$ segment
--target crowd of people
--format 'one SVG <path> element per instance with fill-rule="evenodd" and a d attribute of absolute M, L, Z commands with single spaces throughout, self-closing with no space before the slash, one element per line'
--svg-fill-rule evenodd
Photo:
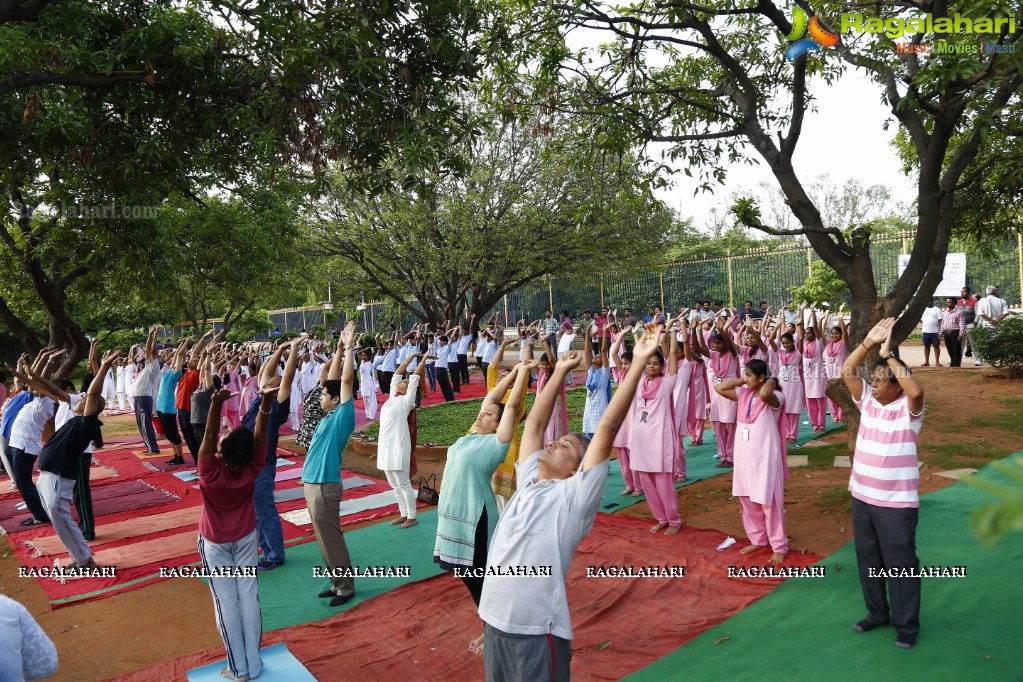
<path fill-rule="evenodd" d="M 78 567 L 95 567 L 87 542 L 95 533 L 87 497 L 91 445 L 102 446 L 99 417 L 106 403 L 132 404 L 147 453 L 160 453 L 154 422 L 172 447 L 171 466 L 185 464 L 185 449 L 198 469 L 203 506 L 197 546 L 205 568 L 237 572 L 210 580 L 217 624 L 228 654 L 227 679 L 244 680 L 260 675 L 260 621 L 255 572 L 273 570 L 285 562 L 283 535 L 273 496 L 279 430 L 289 422 L 307 453 L 301 472 L 306 504 L 330 584 L 316 596 L 337 607 L 351 601 L 357 588 L 340 520 L 342 455 L 356 428 L 355 394 L 361 395 L 367 418 L 380 420 L 377 463 L 396 495 L 399 530 L 416 526 L 416 502 L 410 479 L 417 409 L 425 392 L 439 390 L 447 402 L 472 381 L 486 382 L 487 394 L 467 434 L 449 448 L 442 480 L 434 561 L 463 580 L 485 626 L 469 649 L 484 656 L 488 680 L 568 679 L 572 632 L 564 584 L 571 557 L 594 521 L 613 453 L 619 461 L 627 495 L 645 495 L 655 521 L 650 532 L 676 536 L 682 526 L 675 484 L 686 479 L 686 446 L 702 445 L 707 420 L 715 436 L 718 467 L 734 469 L 731 486 L 749 542 L 742 554 L 770 550 L 768 561 L 780 564 L 788 554 L 784 512 L 785 453 L 795 443 L 804 408 L 814 433 L 846 418 L 839 405 L 824 395 L 829 379 L 843 379 L 863 415 L 851 482 L 857 552 L 868 617 L 855 625 L 860 632 L 893 621 L 900 646 L 913 646 L 918 629 L 919 579 L 888 578 L 893 605 L 889 610 L 883 579 L 868 576 L 867 567 L 913 564 L 917 470 L 908 466 L 922 419 L 923 391 L 891 349 L 892 320 L 883 321 L 852 349 L 842 307 L 803 303 L 774 315 L 766 302 L 734 310 L 701 300 L 673 315 L 652 306 L 642 321 L 606 308 L 573 321 L 567 311 L 504 330 L 493 319 L 477 326 L 473 318 L 433 330 L 427 325 L 376 337 L 362 348 L 352 322 L 339 335 L 336 346 L 303 335 L 286 342 L 228 344 L 211 332 L 161 347 L 154 327 L 143 346 L 96 356 L 95 345 L 81 394 L 65 379 L 49 381 L 63 351 L 50 348 L 10 369 L 18 388 L 3 406 L 1 452 L 28 509 L 25 525 L 51 523 Z M 566 397 L 574 372 L 583 372 L 586 395 L 582 432 L 569 432 Z M 501 567 L 549 566 L 549 573 L 525 580 L 502 575 Z M 881 346 L 881 358 L 867 382 L 856 373 L 871 346 Z M 42 445 L 43 424 L 57 411 L 56 432 Z M 997 324 L 1001 310 L 977 304 L 983 318 Z M 505 350 L 517 344 L 518 361 L 505 368 Z M 535 382 L 537 398 L 527 413 L 525 395 Z M 78 525 L 68 513 L 73 496 L 79 506 Z M 46 478 L 31 482 L 36 459 Z M 481 373 L 470 376 L 470 357 Z"/>
<path fill-rule="evenodd" d="M 930 366 L 930 353 L 934 352 L 934 366 L 941 367 L 941 342 L 944 341 L 950 367 L 961 367 L 963 357 L 974 357 L 976 366 L 983 366 L 983 359 L 975 344 L 975 329 L 998 327 L 1006 317 L 1016 314 L 1001 296 L 1000 287 L 987 286 L 984 297 L 973 295 L 968 287 L 962 288 L 960 297 L 935 298 L 921 317 L 922 340 L 924 349 L 924 367 Z"/>

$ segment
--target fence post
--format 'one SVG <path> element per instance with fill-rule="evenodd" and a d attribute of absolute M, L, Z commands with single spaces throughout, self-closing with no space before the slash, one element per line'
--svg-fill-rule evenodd
<path fill-rule="evenodd" d="M 1019 305 L 1023 307 L 1023 230 L 1019 230 L 1017 233 L 1017 252 L 1019 272 L 1019 282 L 1020 286 L 1019 293 Z"/>
<path fill-rule="evenodd" d="M 902 249 L 902 255 L 906 255 L 908 252 L 908 243 L 906 237 L 902 237 L 901 239 Z"/>
<path fill-rule="evenodd" d="M 549 310 L 552 312 L 552 316 L 555 315 L 553 300 L 552 277 L 548 277 L 549 289 L 549 302 L 550 306 Z"/>
<path fill-rule="evenodd" d="M 806 247 L 807 266 L 808 270 L 807 271 L 807 278 L 812 277 L 812 247 Z"/>
<path fill-rule="evenodd" d="M 666 310 L 665 309 L 664 298 L 664 289 L 663 274 L 663 270 L 659 273 L 660 291 L 660 306 L 662 311 Z M 665 315 L 665 319 L 667 319 L 667 315 Z"/>
<path fill-rule="evenodd" d="M 729 293 L 729 308 L 734 308 L 733 280 L 732 257 L 730 250 L 728 250 L 726 260 L 727 278 Z"/>
<path fill-rule="evenodd" d="M 375 317 L 374 313 L 375 309 L 375 305 L 371 303 L 369 307 L 370 307 L 370 314 L 371 328 L 375 330 Z"/>
<path fill-rule="evenodd" d="M 600 298 L 600 304 L 601 308 L 605 307 L 604 298 L 604 273 L 601 271 L 599 274 Z"/>
<path fill-rule="evenodd" d="M 508 327 L 508 302 L 507 293 L 504 296 L 504 327 Z"/>

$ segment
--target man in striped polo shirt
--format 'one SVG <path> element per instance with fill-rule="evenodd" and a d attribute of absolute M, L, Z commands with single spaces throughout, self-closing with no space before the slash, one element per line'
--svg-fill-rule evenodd
<path fill-rule="evenodd" d="M 920 596 L 921 586 L 920 577 L 886 577 L 895 569 L 917 575 L 919 563 L 915 550 L 915 535 L 918 519 L 918 498 L 919 476 L 916 444 L 922 424 L 924 405 L 923 389 L 911 376 L 907 367 L 893 355 L 891 336 L 896 319 L 888 318 L 878 323 L 855 350 L 850 353 L 843 367 L 843 380 L 859 407 L 861 415 L 849 488 L 853 498 L 852 513 L 856 553 L 861 585 L 868 612 L 867 617 L 854 625 L 855 631 L 865 632 L 891 622 L 897 631 L 896 646 L 909 649 L 915 645 L 919 629 Z M 880 361 L 874 366 L 869 382 L 856 375 L 870 349 L 880 344 Z M 891 598 L 891 609 L 886 594 L 886 585 Z"/>

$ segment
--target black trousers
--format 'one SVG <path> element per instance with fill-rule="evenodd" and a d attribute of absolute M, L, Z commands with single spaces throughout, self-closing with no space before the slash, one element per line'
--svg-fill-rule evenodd
<path fill-rule="evenodd" d="M 153 400 L 151 396 L 134 396 L 134 408 L 138 430 L 146 446 L 148 452 L 153 453 L 159 453 L 160 451 L 154 426 L 152 421 L 153 413 Z"/>
<path fill-rule="evenodd" d="M 462 384 L 470 384 L 469 379 L 468 354 L 458 354 L 459 369 L 461 374 Z"/>
<path fill-rule="evenodd" d="M 384 395 L 390 395 L 391 381 L 395 372 L 379 371 L 379 381 L 381 390 Z"/>
<path fill-rule="evenodd" d="M 449 363 L 449 377 L 452 383 L 454 392 L 460 393 L 461 385 L 462 383 L 461 378 L 460 365 Z"/>
<path fill-rule="evenodd" d="M 898 633 L 913 635 L 918 634 L 921 597 L 921 578 L 900 577 L 896 578 L 871 577 L 870 570 L 919 569 L 919 562 L 915 549 L 915 536 L 919 510 L 915 508 L 891 508 L 872 505 L 853 498 L 852 514 L 855 548 L 861 584 L 869 620 L 882 625 L 890 620 Z M 889 616 L 889 596 L 891 604 Z"/>
<path fill-rule="evenodd" d="M 946 349 L 950 357 L 950 366 L 955 367 L 960 367 L 961 365 L 963 347 L 957 331 L 949 331 L 943 333 Z"/>
<path fill-rule="evenodd" d="M 48 515 L 43 507 L 40 496 L 32 478 L 33 468 L 38 456 L 26 453 L 21 449 L 8 446 L 7 453 L 14 469 L 13 475 L 16 486 L 27 507 L 27 511 L 34 517 L 44 521 L 49 519 Z"/>
<path fill-rule="evenodd" d="M 488 372 L 489 363 L 483 362 L 481 361 L 480 365 L 482 371 L 484 384 L 486 383 Z"/>
<path fill-rule="evenodd" d="M 435 368 L 437 382 L 444 397 L 445 402 L 453 401 L 455 399 L 449 379 L 449 373 L 447 368 Z"/>
<path fill-rule="evenodd" d="M 488 544 L 487 540 L 488 530 L 487 511 L 484 505 L 477 526 L 474 541 L 473 569 L 485 571 L 487 563 Z M 481 577 L 462 575 L 462 579 L 477 607 L 480 603 L 484 579 L 481 574 Z"/>
<path fill-rule="evenodd" d="M 79 456 L 76 471 L 75 486 L 73 490 L 73 499 L 79 519 L 78 524 L 86 541 L 95 539 L 95 526 L 90 485 L 90 477 L 92 458 L 92 453 L 86 452 Z"/>
<path fill-rule="evenodd" d="M 191 415 L 190 410 L 185 410 L 177 409 L 178 424 L 188 449 L 196 465 L 198 460 L 198 453 L 201 441 L 197 439 L 191 425 Z"/>

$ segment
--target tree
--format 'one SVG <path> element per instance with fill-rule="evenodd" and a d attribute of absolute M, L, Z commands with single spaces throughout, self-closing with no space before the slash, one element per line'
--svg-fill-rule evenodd
<path fill-rule="evenodd" d="M 329 160 L 364 186 L 376 186 L 421 168 L 458 168 L 450 143 L 473 133 L 473 120 L 461 114 L 459 96 L 479 69 L 469 43 L 480 27 L 473 0 L 405 1 L 382 3 L 223 1 L 207 3 L 19 0 L 0 3 L 0 26 L 6 48 L 0 55 L 0 194 L 5 198 L 0 243 L 17 260 L 49 318 L 49 344 L 71 343 L 72 351 L 59 372 L 67 375 L 89 349 L 80 323 L 69 315 L 66 305 L 81 280 L 98 269 L 125 266 L 125 284 L 152 258 L 161 259 L 159 235 L 150 235 L 145 223 L 121 211 L 128 206 L 158 207 L 172 194 L 200 196 L 211 186 L 231 187 L 261 171 L 315 181 Z M 8 301 L 6 290 L 0 297 L 0 321 L 28 346 L 39 341 Z M 117 209 L 85 220 L 67 213 L 66 206 Z M 401 173 L 377 172 L 386 162 Z"/>
<path fill-rule="evenodd" d="M 379 291 L 414 316 L 435 326 L 471 313 L 480 320 L 507 293 L 549 274 L 561 275 L 645 261 L 662 246 L 674 219 L 669 210 L 650 196 L 632 159 L 606 154 L 586 165 L 580 161 L 592 151 L 566 133 L 574 121 L 540 121 L 527 126 L 497 120 L 489 134 L 467 145 L 464 154 L 471 166 L 464 180 L 431 173 L 417 187 L 368 197 L 338 181 L 321 203 L 311 235 L 321 255 L 339 257 L 361 276 L 348 282 L 354 290 Z"/>
<path fill-rule="evenodd" d="M 295 217 L 297 209 L 272 190 L 247 191 L 245 197 L 211 197 L 198 202 L 191 199 L 168 203 L 162 210 L 159 221 L 175 244 L 162 268 L 154 269 L 154 291 L 160 291 L 169 309 L 192 324 L 198 334 L 204 333 L 211 318 L 220 317 L 225 335 L 256 304 L 272 304 L 277 293 L 290 286 L 293 273 L 302 269 L 296 245 L 299 235 Z"/>
<path fill-rule="evenodd" d="M 667 158 L 699 171 L 705 189 L 724 180 L 724 164 L 758 157 L 770 169 L 798 225 L 787 229 L 765 223 L 753 204 L 739 212 L 746 225 L 772 235 L 801 235 L 850 288 L 853 303 L 851 333 L 856 343 L 880 317 L 902 316 L 893 333 L 897 342 L 905 338 L 920 317 L 941 278 L 958 207 L 985 176 L 1020 167 L 1020 59 L 1012 54 L 944 54 L 935 59 L 917 53 L 897 54 L 894 40 L 883 34 L 835 34 L 833 47 L 786 64 L 782 58 L 783 37 L 799 38 L 784 10 L 771 0 L 690 2 L 642 0 L 618 8 L 592 0 L 568 0 L 556 3 L 509 3 L 505 22 L 521 41 L 517 52 L 498 54 L 490 91 L 498 102 L 520 101 L 527 80 L 532 106 L 583 112 L 592 117 L 591 139 L 602 148 L 627 149 L 652 143 L 667 144 Z M 877 291 L 870 255 L 870 227 L 827 223 L 825 209 L 792 166 L 806 112 L 812 108 L 811 79 L 834 83 L 852 68 L 865 70 L 877 84 L 908 143 L 909 162 L 917 177 L 915 240 L 907 270 L 889 292 Z M 975 6 L 967 2 L 900 1 L 871 7 L 883 20 L 904 18 L 911 11 L 998 17 L 1011 16 L 1010 5 Z M 983 40 L 1014 50 L 1022 36 L 1001 26 L 997 33 L 949 34 L 943 38 L 947 44 L 963 45 Z M 567 35 L 583 31 L 605 42 L 597 48 L 569 49 Z M 818 16 L 833 19 L 851 8 L 847 3 L 817 2 Z M 918 45 L 943 36 L 910 34 L 907 42 Z"/>

